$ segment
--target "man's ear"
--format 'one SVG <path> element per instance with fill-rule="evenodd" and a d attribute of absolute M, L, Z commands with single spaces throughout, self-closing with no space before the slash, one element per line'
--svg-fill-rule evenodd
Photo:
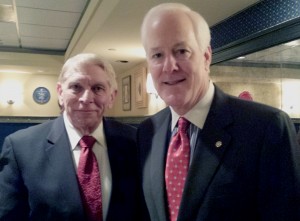
<path fill-rule="evenodd" d="M 110 96 L 110 99 L 108 105 L 108 107 L 110 110 L 113 106 L 115 99 L 117 95 L 117 90 L 113 90 Z"/>
<path fill-rule="evenodd" d="M 205 61 L 205 70 L 208 71 L 210 70 L 210 67 L 212 59 L 212 53 L 211 46 L 208 46 L 206 50 L 205 51 L 204 55 Z"/>
<path fill-rule="evenodd" d="M 56 86 L 56 89 L 58 97 L 58 102 L 61 108 L 62 106 L 63 108 L 63 99 L 62 92 L 63 94 L 62 86 L 60 82 L 58 82 Z"/>

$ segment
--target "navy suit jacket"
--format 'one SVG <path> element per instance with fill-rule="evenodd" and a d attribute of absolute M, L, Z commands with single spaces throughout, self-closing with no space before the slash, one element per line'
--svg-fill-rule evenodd
<path fill-rule="evenodd" d="M 3 147 L 0 160 L 0 220 L 10 221 L 23 220 L 31 220 L 74 221 L 85 220 L 78 184 L 77 178 L 66 130 L 64 125 L 63 118 L 60 117 L 54 120 L 16 132 L 6 138 Z M 137 173 L 136 128 L 113 121 L 104 119 L 104 128 L 108 149 L 108 153 L 112 176 L 112 190 L 107 220 L 115 221 L 124 220 L 130 221 L 139 220 L 138 214 L 140 211 L 139 207 L 140 193 L 138 186 Z"/>
<path fill-rule="evenodd" d="M 178 217 L 178 221 L 285 221 L 300 221 L 300 148 L 296 140 L 295 128 L 287 114 L 277 109 L 253 102 L 242 100 L 225 94 L 216 87 L 215 93 L 212 104 L 203 128 L 197 140 L 195 150 L 185 186 Z M 141 162 L 143 189 L 147 205 L 152 221 L 164 221 L 168 220 L 165 189 L 164 175 L 167 150 L 170 134 L 171 111 L 167 108 L 152 117 L 144 121 L 138 129 L 138 144 Z"/>

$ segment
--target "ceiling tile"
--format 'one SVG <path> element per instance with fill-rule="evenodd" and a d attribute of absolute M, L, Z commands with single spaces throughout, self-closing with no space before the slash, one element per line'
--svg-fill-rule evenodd
<path fill-rule="evenodd" d="M 12 0 L 0 0 L 0 4 L 8 5 L 12 5 Z"/>
<path fill-rule="evenodd" d="M 58 1 L 46 0 L 16 0 L 16 3 L 17 7 L 37 8 L 42 9 L 54 10 L 58 11 L 73 12 L 77 12 L 81 13 L 85 7 L 88 1 L 86 0 L 60 0 L 58 4 Z"/>
<path fill-rule="evenodd" d="M 43 49 L 48 50 L 46 49 L 56 50 L 60 50 L 67 47 L 69 40 L 54 39 L 44 38 L 22 37 L 22 44 L 23 48 L 38 49 Z"/>
<path fill-rule="evenodd" d="M 0 35 L 0 46 L 14 46 L 19 47 L 19 42 L 18 40 L 16 27 L 15 23 L 12 23 L 0 22 L 0 28 L 1 32 Z"/>
<path fill-rule="evenodd" d="M 51 27 L 47 26 L 43 26 L 26 24 L 20 24 L 19 28 L 21 39 L 24 37 L 37 37 L 56 38 L 65 40 L 69 40 L 72 35 L 73 31 L 73 29 L 71 28 Z"/>
<path fill-rule="evenodd" d="M 1 29 L 0 35 L 6 34 L 10 34 L 17 35 L 17 31 L 15 23 L 1 22 L 0 23 L 0 31 Z"/>
<path fill-rule="evenodd" d="M 65 27 L 72 27 L 72 28 L 76 27 L 81 15 L 80 13 L 54 11 L 37 9 L 27 8 L 18 7 L 17 10 L 19 24 L 29 24 L 44 25 L 48 26 Z"/>
<path fill-rule="evenodd" d="M 13 36 L 4 36 L 6 37 L 0 36 L 1 40 L 0 38 L 0 46 L 3 47 L 20 47 L 18 39 Z"/>

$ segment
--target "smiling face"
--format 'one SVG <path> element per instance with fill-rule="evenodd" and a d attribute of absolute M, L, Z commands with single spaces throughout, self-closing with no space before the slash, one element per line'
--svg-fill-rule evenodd
<path fill-rule="evenodd" d="M 106 109 L 111 107 L 116 95 L 116 90 L 111 89 L 109 78 L 106 72 L 101 67 L 94 64 L 86 64 L 71 69 L 66 73 L 63 81 L 57 84 L 57 90 L 59 98 L 59 101 L 73 126 L 83 134 L 90 134 L 96 129 L 102 120 L 102 118 Z"/>
<path fill-rule="evenodd" d="M 149 20 L 146 26 L 144 45 L 146 51 L 149 68 L 153 78 L 155 86 L 161 98 L 179 114 L 182 115 L 189 111 L 205 94 L 208 88 L 209 82 L 209 68 L 211 60 L 211 50 L 209 46 L 204 50 L 201 50 L 195 34 L 194 28 L 190 18 L 184 12 L 166 12 L 158 13 Z"/>

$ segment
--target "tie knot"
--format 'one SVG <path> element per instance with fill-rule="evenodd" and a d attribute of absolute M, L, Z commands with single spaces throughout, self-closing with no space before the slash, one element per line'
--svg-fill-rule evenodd
<path fill-rule="evenodd" d="M 178 123 L 178 131 L 186 132 L 188 127 L 190 123 L 188 120 L 182 117 L 180 117 Z"/>
<path fill-rule="evenodd" d="M 80 146 L 83 148 L 92 148 L 94 144 L 96 141 L 96 139 L 92 136 L 83 136 L 79 142 Z"/>

